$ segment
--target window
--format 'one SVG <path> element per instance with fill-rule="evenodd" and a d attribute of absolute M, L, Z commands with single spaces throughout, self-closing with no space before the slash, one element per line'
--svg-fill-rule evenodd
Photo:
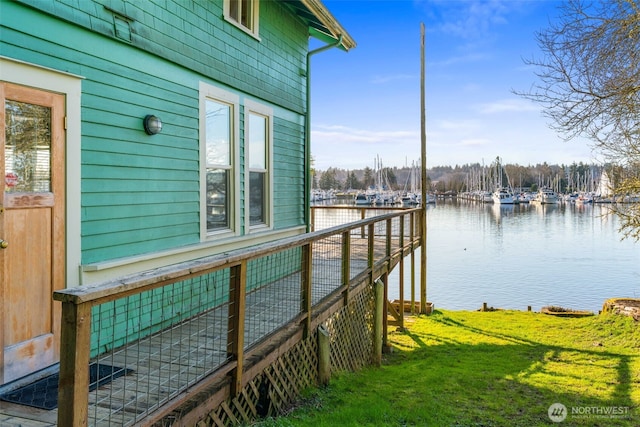
<path fill-rule="evenodd" d="M 271 156 L 272 142 L 272 109 L 250 101 L 245 102 L 245 156 L 247 160 L 248 178 L 248 186 L 247 203 L 248 219 L 250 230 L 271 225 L 272 201 Z"/>
<path fill-rule="evenodd" d="M 51 117 L 52 111 L 51 107 L 22 102 L 6 99 L 4 104 L 6 132 L 5 157 L 5 167 L 6 181 L 5 192 L 51 192 L 51 186 Z M 9 181 L 10 177 L 14 177 L 15 181 Z"/>
<path fill-rule="evenodd" d="M 238 206 L 239 200 L 237 183 L 238 129 L 238 97 L 227 92 L 202 83 L 200 89 L 201 154 L 202 166 L 201 170 L 202 182 L 201 190 L 203 195 L 201 228 L 205 235 L 225 233 L 237 234 L 238 228 Z"/>
<path fill-rule="evenodd" d="M 230 155 L 231 151 L 231 131 L 232 127 L 231 116 L 232 106 L 212 100 L 206 100 L 206 187 L 207 209 L 207 230 L 210 231 L 230 228 L 230 207 L 231 203 L 230 178 L 232 167 Z"/>
<path fill-rule="evenodd" d="M 247 32 L 255 36 L 258 36 L 258 22 L 259 0 L 224 0 L 224 15 L 225 19 Z"/>

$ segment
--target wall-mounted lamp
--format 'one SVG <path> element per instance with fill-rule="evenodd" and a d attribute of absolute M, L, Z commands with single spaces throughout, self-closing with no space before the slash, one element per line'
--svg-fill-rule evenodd
<path fill-rule="evenodd" d="M 156 116 L 152 115 L 146 115 L 143 121 L 144 127 L 145 132 L 149 135 L 154 135 L 160 133 L 162 129 L 162 122 L 160 118 Z"/>

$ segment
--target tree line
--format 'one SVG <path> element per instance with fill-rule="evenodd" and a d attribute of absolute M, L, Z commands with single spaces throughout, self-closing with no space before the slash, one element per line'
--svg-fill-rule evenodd
<path fill-rule="evenodd" d="M 580 163 L 565 165 L 550 164 L 546 163 L 525 166 L 517 164 L 506 164 L 502 165 L 506 179 L 512 187 L 532 189 L 547 185 L 560 192 L 587 191 L 596 186 L 604 169 L 614 178 L 620 174 L 613 165 L 600 165 Z M 352 170 L 329 167 L 326 171 L 312 170 L 314 188 L 326 190 L 366 190 L 379 184 L 386 189 L 396 191 L 409 191 L 413 172 L 419 177 L 419 171 L 411 167 L 386 167 L 377 172 L 368 167 Z M 427 187 L 429 191 L 458 193 L 478 189 L 494 190 L 494 188 L 473 188 L 477 186 L 491 187 L 481 181 L 481 177 L 488 174 L 490 166 L 474 163 L 454 166 L 436 166 L 427 169 Z"/>
<path fill-rule="evenodd" d="M 382 182 L 380 185 L 393 190 L 399 190 L 397 174 L 398 168 L 384 168 L 377 173 L 372 168 L 368 167 L 357 170 L 347 170 L 330 167 L 326 171 L 312 170 L 313 183 L 313 187 L 325 190 L 364 190 L 377 185 L 377 181 Z M 381 177 L 385 178 L 381 181 Z"/>

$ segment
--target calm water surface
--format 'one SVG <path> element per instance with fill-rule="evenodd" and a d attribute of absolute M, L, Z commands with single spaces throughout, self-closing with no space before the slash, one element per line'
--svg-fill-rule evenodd
<path fill-rule="evenodd" d="M 583 205 L 565 204 L 551 205 L 529 204 L 507 206 L 448 200 L 427 208 L 427 297 L 437 308 L 475 310 L 485 302 L 492 307 L 523 310 L 530 306 L 537 312 L 544 305 L 557 305 L 569 308 L 598 311 L 606 299 L 613 297 L 640 297 L 640 244 L 629 239 L 621 240 L 616 216 L 606 215 L 607 205 Z M 398 267 L 390 277 L 390 299 L 397 298 Z M 410 263 L 405 263 L 405 299 L 410 299 Z"/>

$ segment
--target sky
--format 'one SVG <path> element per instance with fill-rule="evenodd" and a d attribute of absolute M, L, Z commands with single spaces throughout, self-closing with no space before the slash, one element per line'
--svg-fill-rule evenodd
<path fill-rule="evenodd" d="M 376 167 L 376 158 L 385 167 L 402 167 L 421 163 L 421 115 L 420 111 L 421 23 L 425 26 L 426 162 L 428 168 L 479 163 L 488 165 L 499 156 L 505 164 L 533 165 L 545 162 L 550 164 L 595 163 L 597 156 L 586 139 L 566 140 L 552 130 L 540 106 L 514 93 L 528 91 L 537 81 L 535 69 L 525 63 L 525 59 L 542 58 L 535 36 L 557 18 L 559 2 L 552 0 L 323 0 L 324 5 L 358 44 L 348 52 L 333 48 L 311 57 L 311 152 L 315 170 L 325 170 L 331 167 L 350 170 Z M 323 46 L 312 40 L 311 49 Z"/>

